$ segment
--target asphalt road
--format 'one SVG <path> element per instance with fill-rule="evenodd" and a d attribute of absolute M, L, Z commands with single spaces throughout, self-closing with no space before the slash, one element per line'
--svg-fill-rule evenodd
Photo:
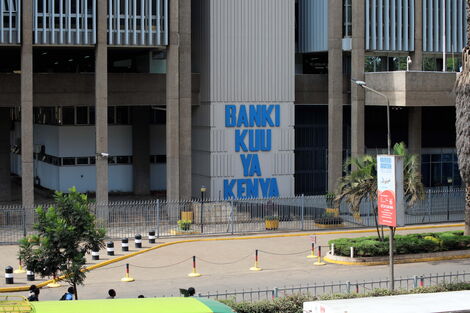
<path fill-rule="evenodd" d="M 148 296 L 179 296 L 179 288 L 195 287 L 198 293 L 252 288 L 271 289 L 275 287 L 309 285 L 316 283 L 339 281 L 355 281 L 387 279 L 389 274 L 388 266 L 349 266 L 329 264 L 322 266 L 314 266 L 312 259 L 306 258 L 313 238 L 306 233 L 305 236 L 261 239 L 200 242 L 178 244 L 151 251 L 88 273 L 85 286 L 79 286 L 79 299 L 105 298 L 109 288 L 116 289 L 118 297 L 136 297 L 141 294 Z M 436 273 L 470 271 L 470 259 L 460 260 L 405 264 L 394 265 L 396 277 L 407 277 Z M 57 300 L 67 290 L 65 285 L 60 288 L 43 288 L 40 295 L 40 300 Z M 317 243 L 325 246 L 330 239 L 341 237 L 352 237 L 373 235 L 374 231 L 370 233 L 361 233 L 317 235 Z M 2 247 L 0 265 L 14 264 L 17 247 L 13 246 Z M 192 271 L 192 255 L 196 255 L 198 260 L 197 271 L 203 275 L 194 279 L 186 275 Z M 136 281 L 129 283 L 119 281 L 124 276 L 125 262 L 130 264 L 130 275 Z M 256 249 L 260 250 L 259 266 L 264 270 L 257 272 L 248 270 L 254 265 L 254 253 Z M 15 286 L 28 284 L 23 274 L 15 276 Z M 442 231 L 459 228 L 439 228 L 425 231 Z M 102 255 L 100 261 L 110 258 Z M 422 232 L 425 230 L 414 230 L 409 232 Z M 164 241 L 176 241 L 173 237 Z M 6 286 L 3 280 L 1 287 Z M 118 243 L 116 250 L 120 251 Z M 150 247 L 147 243 L 143 247 Z M 27 292 L 21 292 L 22 296 Z"/>

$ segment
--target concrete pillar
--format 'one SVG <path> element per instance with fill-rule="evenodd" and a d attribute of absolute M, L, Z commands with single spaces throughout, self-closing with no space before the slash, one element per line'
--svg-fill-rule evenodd
<path fill-rule="evenodd" d="M 179 173 L 180 199 L 191 199 L 192 158 L 191 155 L 192 148 L 191 143 L 192 117 L 191 113 L 192 103 L 192 79 L 191 75 L 192 71 L 191 60 L 191 1 L 185 0 L 179 0 L 180 5 L 179 12 L 179 41 L 179 59 L 180 97 L 180 116 L 179 131 L 180 151 L 179 165 L 180 171 Z"/>
<path fill-rule="evenodd" d="M 167 200 L 189 199 L 191 196 L 191 2 L 187 0 L 180 0 L 178 1 L 170 1 L 169 14 L 169 42 L 167 56 L 167 77 L 166 82 L 167 112 L 167 124 L 166 129 L 167 143 Z"/>
<path fill-rule="evenodd" d="M 364 40 L 365 26 L 365 12 L 364 1 L 352 1 L 352 32 L 351 73 L 351 78 L 364 81 L 365 44 Z M 364 121 L 365 111 L 365 106 L 364 89 L 351 82 L 351 156 L 354 157 L 364 154 L 365 146 L 364 129 L 365 125 Z"/>
<path fill-rule="evenodd" d="M 132 135 L 133 157 L 133 189 L 135 195 L 150 195 L 150 133 L 149 129 L 150 125 L 150 107 L 132 107 Z"/>
<path fill-rule="evenodd" d="M 331 0 L 328 9 L 328 65 L 328 158 L 328 192 L 334 192 L 337 181 L 342 175 L 342 154 L 343 146 L 342 141 L 343 107 L 343 84 L 342 61 L 342 11 L 343 5 L 342 0 Z"/>
<path fill-rule="evenodd" d="M 10 125 L 9 112 L 10 108 L 4 107 L 6 108 L 0 108 L 0 201 L 11 201 L 11 189 L 10 166 Z"/>
<path fill-rule="evenodd" d="M 423 39 L 422 14 L 423 0 L 415 0 L 415 19 L 414 38 L 415 36 L 414 43 L 414 52 L 411 53 L 412 63 L 410 69 L 417 71 L 422 71 L 423 61 Z"/>
<path fill-rule="evenodd" d="M 101 205 L 106 205 L 108 201 L 108 159 L 100 154 L 104 153 L 108 153 L 108 98 L 107 51 L 107 1 L 97 1 L 97 39 L 95 51 L 95 111 L 96 133 L 96 202 Z"/>
<path fill-rule="evenodd" d="M 21 58 L 21 165 L 22 187 L 22 203 L 23 207 L 29 209 L 34 207 L 34 182 L 33 159 L 33 73 L 32 26 L 32 1 L 28 1 L 22 0 L 22 35 Z M 28 219 L 26 224 L 30 224 Z"/>
<path fill-rule="evenodd" d="M 408 110 L 408 149 L 410 153 L 415 154 L 421 155 L 422 137 L 422 107 L 409 107 Z"/>

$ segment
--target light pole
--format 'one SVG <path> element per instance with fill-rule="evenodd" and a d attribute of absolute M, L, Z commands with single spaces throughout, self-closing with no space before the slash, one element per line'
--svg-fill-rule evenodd
<path fill-rule="evenodd" d="M 352 82 L 361 87 L 372 92 L 385 98 L 387 103 L 387 147 L 388 155 L 391 155 L 391 140 L 390 119 L 390 102 L 389 97 L 382 93 L 366 85 L 366 81 L 354 80 L 356 79 L 351 79 Z M 397 227 L 389 226 L 390 231 L 389 248 L 389 259 L 390 281 L 390 290 L 394 291 L 394 234 Z"/>
<path fill-rule="evenodd" d="M 204 229 L 203 218 L 203 214 L 204 196 L 205 191 L 206 193 L 206 188 L 205 186 L 201 186 L 200 190 L 201 192 L 201 209 L 200 218 L 201 230 L 201 234 L 202 234 Z"/>
<path fill-rule="evenodd" d="M 387 149 L 389 156 L 391 153 L 391 139 L 390 120 L 390 102 L 389 97 L 382 93 L 368 86 L 367 86 L 365 81 L 355 80 L 356 79 L 351 79 L 352 82 L 361 87 L 372 92 L 385 98 L 387 103 Z"/>
<path fill-rule="evenodd" d="M 452 177 L 448 177 L 447 180 L 447 212 L 447 221 L 451 220 L 450 219 L 450 205 L 449 201 L 450 195 L 450 186 L 451 186 L 453 181 Z"/>

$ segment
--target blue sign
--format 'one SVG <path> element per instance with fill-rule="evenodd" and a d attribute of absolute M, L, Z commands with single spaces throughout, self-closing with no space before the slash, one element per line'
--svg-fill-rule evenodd
<path fill-rule="evenodd" d="M 274 105 L 241 105 L 237 107 L 236 105 L 225 105 L 225 126 L 229 128 L 236 128 L 234 133 L 235 151 L 244 153 L 251 152 L 268 152 L 272 150 L 272 130 L 268 127 L 280 127 L 280 104 Z M 262 172 L 258 154 L 252 153 L 248 154 L 240 154 L 240 158 L 242 165 L 244 179 L 224 179 L 224 199 L 239 198 L 278 197 L 279 193 L 278 183 L 276 178 L 261 178 Z"/>

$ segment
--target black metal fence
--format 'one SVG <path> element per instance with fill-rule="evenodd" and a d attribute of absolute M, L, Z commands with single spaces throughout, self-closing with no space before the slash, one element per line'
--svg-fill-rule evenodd
<path fill-rule="evenodd" d="M 147 235 L 149 231 L 155 231 L 157 237 L 165 237 L 185 235 L 195 235 L 228 234 L 270 231 L 309 231 L 327 228 L 347 228 L 370 227 L 375 225 L 373 205 L 364 200 L 358 213 L 352 214 L 345 203 L 338 208 L 332 208 L 325 196 L 299 196 L 290 198 L 222 200 L 198 200 L 177 202 L 156 200 L 136 201 L 110 201 L 106 205 L 90 204 L 90 208 L 96 215 L 99 223 L 107 229 L 107 233 L 110 238 L 132 237 L 136 234 Z M 426 198 L 406 210 L 405 221 L 406 225 L 416 224 L 463 221 L 464 217 L 464 189 L 428 189 L 426 193 Z M 36 219 L 34 210 L 13 206 L 0 206 L 0 243 L 15 243 L 26 234 L 32 232 L 32 226 Z"/>

